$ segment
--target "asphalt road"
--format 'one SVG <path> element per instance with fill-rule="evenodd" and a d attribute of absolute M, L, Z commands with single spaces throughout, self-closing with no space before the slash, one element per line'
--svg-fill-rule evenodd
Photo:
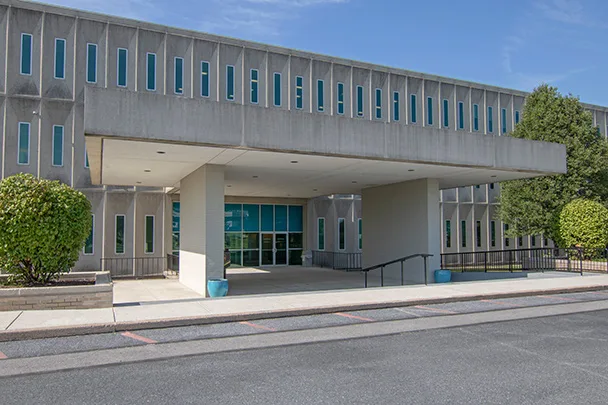
<path fill-rule="evenodd" d="M 0 404 L 11 404 L 317 404 L 607 404 L 608 398 L 608 310 L 416 332 L 348 340 L 224 352 L 170 359 L 4 378 L 0 379 Z M 344 327 L 373 328 L 381 324 L 368 323 Z M 254 335 L 242 339 L 260 338 Z"/>

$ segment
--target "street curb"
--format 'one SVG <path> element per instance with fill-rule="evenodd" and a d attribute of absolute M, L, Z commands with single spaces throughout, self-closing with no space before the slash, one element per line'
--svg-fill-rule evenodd
<path fill-rule="evenodd" d="M 0 331 L 0 342 L 61 337 L 120 332 L 147 329 L 153 329 L 248 321 L 265 319 L 312 315 L 339 312 L 357 311 L 410 306 L 438 304 L 457 302 L 520 297 L 608 290 L 608 284 L 585 287 L 563 288 L 536 290 L 521 292 L 465 295 L 458 297 L 434 298 L 366 303 L 309 308 L 268 311 L 226 315 L 217 315 L 162 319 L 156 320 L 83 325 L 66 327 L 56 327 L 33 329 L 26 329 L 11 331 Z"/>

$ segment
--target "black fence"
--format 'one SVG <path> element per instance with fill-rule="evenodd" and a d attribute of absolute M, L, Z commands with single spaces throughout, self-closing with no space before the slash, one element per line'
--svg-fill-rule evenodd
<path fill-rule="evenodd" d="M 535 248 L 531 249 L 520 249 L 473 252 L 449 253 L 441 255 L 442 268 L 460 272 L 525 271 L 559 271 L 583 273 L 588 272 L 608 272 L 608 249 L 558 248 Z"/>
<path fill-rule="evenodd" d="M 176 256 L 169 255 L 166 257 L 136 257 L 104 258 L 100 259 L 101 269 L 110 272 L 112 278 L 135 278 L 158 277 L 162 277 L 169 274 L 178 272 L 175 265 L 179 266 L 179 260 L 175 260 Z"/>
<path fill-rule="evenodd" d="M 362 269 L 362 261 L 361 252 L 353 253 L 322 251 L 312 251 L 312 265 L 319 267 L 328 268 L 336 270 L 351 271 L 358 271 Z"/>

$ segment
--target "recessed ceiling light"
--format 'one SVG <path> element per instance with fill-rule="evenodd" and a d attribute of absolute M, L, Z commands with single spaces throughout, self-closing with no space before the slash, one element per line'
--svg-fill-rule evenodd
<path fill-rule="evenodd" d="M 145 169 L 144 172 L 149 173 L 152 171 L 149 169 Z"/>
<path fill-rule="evenodd" d="M 229 188 L 233 186 L 230 185 L 226 185 L 226 187 L 228 187 Z"/>
<path fill-rule="evenodd" d="M 497 176 L 496 175 L 492 175 L 491 178 L 496 178 Z"/>
<path fill-rule="evenodd" d="M 260 176 L 255 175 L 251 177 L 255 178 L 258 178 Z"/>
<path fill-rule="evenodd" d="M 288 197 L 292 196 L 290 195 L 292 194 L 287 194 Z"/>
<path fill-rule="evenodd" d="M 157 154 L 164 154 L 167 152 L 163 151 L 157 151 Z"/>
<path fill-rule="evenodd" d="M 142 184 L 142 182 L 141 181 L 137 181 L 136 184 Z"/>
<path fill-rule="evenodd" d="M 292 164 L 296 164 L 299 162 L 296 160 L 292 160 L 291 162 Z"/>
<path fill-rule="evenodd" d="M 408 169 L 408 172 L 413 172 L 416 170 L 412 169 Z"/>
<path fill-rule="evenodd" d="M 353 184 L 356 184 L 358 182 L 356 181 L 352 181 Z"/>
<path fill-rule="evenodd" d="M 315 190 L 315 192 L 319 190 L 317 189 L 313 189 L 314 192 Z"/>

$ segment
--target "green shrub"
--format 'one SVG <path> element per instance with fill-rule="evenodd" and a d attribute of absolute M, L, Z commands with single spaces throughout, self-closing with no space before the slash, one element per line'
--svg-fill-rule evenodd
<path fill-rule="evenodd" d="M 565 205 L 560 214 L 559 223 L 559 233 L 561 241 L 564 247 L 580 247 L 590 249 L 606 248 L 608 245 L 608 209 L 598 202 L 582 199 L 576 199 Z"/>
<path fill-rule="evenodd" d="M 45 284 L 59 277 L 60 273 L 69 271 L 77 260 L 91 229 L 91 205 L 85 195 L 60 182 L 40 179 L 28 174 L 18 174 L 0 181 L 0 268 L 11 274 L 11 281 L 28 285 Z"/>

